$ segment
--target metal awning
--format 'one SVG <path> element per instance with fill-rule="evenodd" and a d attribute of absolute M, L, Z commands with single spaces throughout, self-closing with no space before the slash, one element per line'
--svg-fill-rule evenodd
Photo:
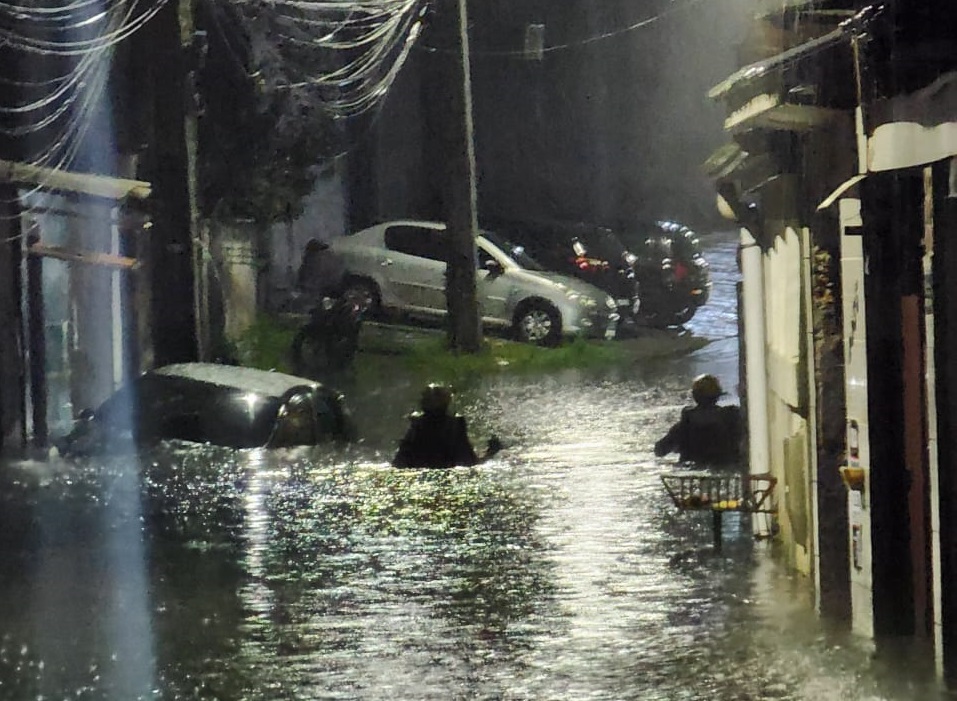
<path fill-rule="evenodd" d="M 908 168 L 935 162 L 957 155 L 957 71 L 942 76 L 925 88 L 906 95 L 897 96 L 874 104 L 869 113 L 872 122 L 877 124 L 867 139 L 867 170 L 872 172 Z"/>
<path fill-rule="evenodd" d="M 816 209 L 820 211 L 827 209 L 844 194 L 860 182 L 866 178 L 866 174 L 857 174 L 842 183 L 821 202 Z"/>
<path fill-rule="evenodd" d="M 840 110 L 810 105 L 793 104 L 784 101 L 780 95 L 775 93 L 764 93 L 753 98 L 726 118 L 724 125 L 726 131 L 734 132 L 742 129 L 761 128 L 779 130 L 804 131 L 824 125 L 841 117 L 844 113 Z"/>
<path fill-rule="evenodd" d="M 843 25 L 821 36 L 766 59 L 751 64 L 740 69 L 710 90 L 708 94 L 710 98 L 715 99 L 721 98 L 728 94 L 731 90 L 740 85 L 762 77 L 772 70 L 779 69 L 839 43 L 847 37 L 846 27 Z"/>
<path fill-rule="evenodd" d="M 73 172 L 0 159 L 0 181 L 16 185 L 26 185 L 45 189 L 77 193 L 114 200 L 121 200 L 126 198 L 147 199 L 151 192 L 151 184 L 143 181 L 116 178 L 108 176 Z"/>
<path fill-rule="evenodd" d="M 834 0 L 829 3 L 821 3 L 821 0 L 757 0 L 755 12 L 755 16 L 759 18 L 777 16 L 790 10 L 801 10 L 803 14 L 807 14 L 831 16 L 853 16 L 857 10 L 846 7 L 853 4 L 853 0 Z M 833 7 L 822 7 L 822 5 L 833 5 Z"/>
<path fill-rule="evenodd" d="M 779 166 L 768 152 L 751 154 L 736 143 L 732 142 L 720 147 L 712 153 L 703 165 L 706 174 L 719 183 L 723 181 L 734 182 L 740 193 L 747 193 L 756 190 L 782 174 Z"/>
<path fill-rule="evenodd" d="M 127 270 L 139 268 L 139 261 L 135 258 L 106 253 L 86 251 L 78 251 L 60 246 L 45 245 L 40 243 L 33 243 L 28 248 L 28 253 L 33 256 L 54 258 L 68 262 L 73 262 Z"/>
<path fill-rule="evenodd" d="M 727 178 L 743 165 L 749 156 L 748 152 L 735 142 L 730 142 L 716 149 L 706 160 L 702 166 L 711 179 L 720 180 Z"/>

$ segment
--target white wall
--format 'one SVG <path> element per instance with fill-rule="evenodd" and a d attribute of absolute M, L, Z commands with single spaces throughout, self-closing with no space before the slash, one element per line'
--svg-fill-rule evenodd
<path fill-rule="evenodd" d="M 871 527 L 869 504 L 870 477 L 867 367 L 865 297 L 865 266 L 862 235 L 848 233 L 848 227 L 861 227 L 860 199 L 844 199 L 839 202 L 840 221 L 842 233 L 841 246 L 845 373 L 848 432 L 848 465 L 865 468 L 864 492 L 848 491 L 849 530 L 851 566 L 852 627 L 855 632 L 871 638 L 874 632 Z M 858 447 L 855 455 L 854 444 Z"/>
<path fill-rule="evenodd" d="M 269 233 L 269 257 L 268 284 L 272 290 L 285 290 L 291 288 L 294 283 L 304 246 L 310 238 L 329 240 L 347 233 L 347 195 L 344 183 L 345 175 L 345 159 L 336 159 L 317 178 L 313 191 L 305 200 L 303 213 L 290 224 L 275 224 Z"/>

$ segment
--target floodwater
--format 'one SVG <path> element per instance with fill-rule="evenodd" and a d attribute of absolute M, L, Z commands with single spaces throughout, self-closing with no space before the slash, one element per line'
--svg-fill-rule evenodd
<path fill-rule="evenodd" d="M 496 460 L 480 467 L 437 471 L 398 471 L 387 466 L 420 380 L 385 371 L 377 388 L 354 384 L 349 393 L 366 440 L 352 448 L 238 453 L 173 447 L 149 458 L 120 457 L 97 463 L 22 462 L 7 467 L 0 511 L 0 701 L 28 699 L 277 701 L 318 699 L 543 701 L 584 700 L 903 700 L 943 698 L 920 665 L 884 660 L 869 645 L 814 617 L 809 582 L 786 573 L 769 542 L 753 539 L 751 522 L 727 516 L 722 550 L 712 548 L 709 517 L 675 511 L 658 477 L 676 466 L 654 457 L 650 446 L 678 414 L 692 376 L 706 369 L 717 373 L 733 396 L 737 380 L 734 238 L 717 234 L 708 239 L 716 290 L 689 330 L 714 341 L 702 351 L 611 370 L 497 377 L 459 388 L 456 407 L 467 416 L 477 443 L 496 432 L 508 447 Z"/>

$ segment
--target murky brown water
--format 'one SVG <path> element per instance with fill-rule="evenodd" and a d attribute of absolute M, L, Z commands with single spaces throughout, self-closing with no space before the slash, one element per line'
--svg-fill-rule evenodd
<path fill-rule="evenodd" d="M 936 689 L 919 673 L 873 659 L 869 648 L 814 618 L 808 583 L 783 572 L 767 543 L 752 540 L 750 524 L 728 517 L 723 551 L 712 550 L 709 518 L 679 513 L 667 502 L 658 475 L 673 466 L 654 458 L 650 445 L 676 416 L 691 377 L 707 366 L 733 388 L 737 371 L 733 299 L 733 240 L 725 236 L 712 244 L 717 286 L 710 306 L 690 325 L 695 333 L 721 339 L 699 353 L 611 371 L 496 378 L 460 390 L 457 408 L 468 416 L 477 443 L 495 431 L 509 447 L 496 461 L 475 469 L 396 471 L 387 464 L 418 384 L 407 377 L 376 393 L 357 388 L 353 399 L 366 441 L 346 451 L 311 449 L 268 454 L 172 448 L 149 459 L 119 458 L 93 464 L 19 463 L 6 474 L 44 484 L 3 490 L 0 585 L 0 699 L 198 699 L 274 701 L 299 699 L 666 700 L 686 699 L 895 700 L 935 698 Z"/>

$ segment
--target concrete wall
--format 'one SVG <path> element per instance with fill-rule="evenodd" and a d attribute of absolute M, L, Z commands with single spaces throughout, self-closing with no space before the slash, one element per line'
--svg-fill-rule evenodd
<path fill-rule="evenodd" d="M 305 199 L 303 213 L 291 223 L 275 224 L 267 234 L 264 254 L 267 264 L 265 276 L 270 294 L 276 293 L 279 297 L 293 286 L 303 250 L 307 241 L 312 237 L 327 241 L 333 238 L 349 233 L 347 226 L 346 191 L 344 183 L 345 175 L 345 160 L 336 158 L 320 174 L 316 181 L 312 194 Z"/>
<path fill-rule="evenodd" d="M 777 233 L 772 247 L 766 252 L 764 261 L 765 289 L 766 348 L 768 383 L 768 438 L 770 449 L 770 470 L 777 479 L 780 536 L 786 547 L 790 564 L 803 574 L 812 574 L 814 521 L 811 505 L 810 445 L 812 430 L 807 418 L 807 376 L 802 285 L 804 274 L 801 241 L 796 230 L 780 221 L 770 220 L 768 229 Z"/>

